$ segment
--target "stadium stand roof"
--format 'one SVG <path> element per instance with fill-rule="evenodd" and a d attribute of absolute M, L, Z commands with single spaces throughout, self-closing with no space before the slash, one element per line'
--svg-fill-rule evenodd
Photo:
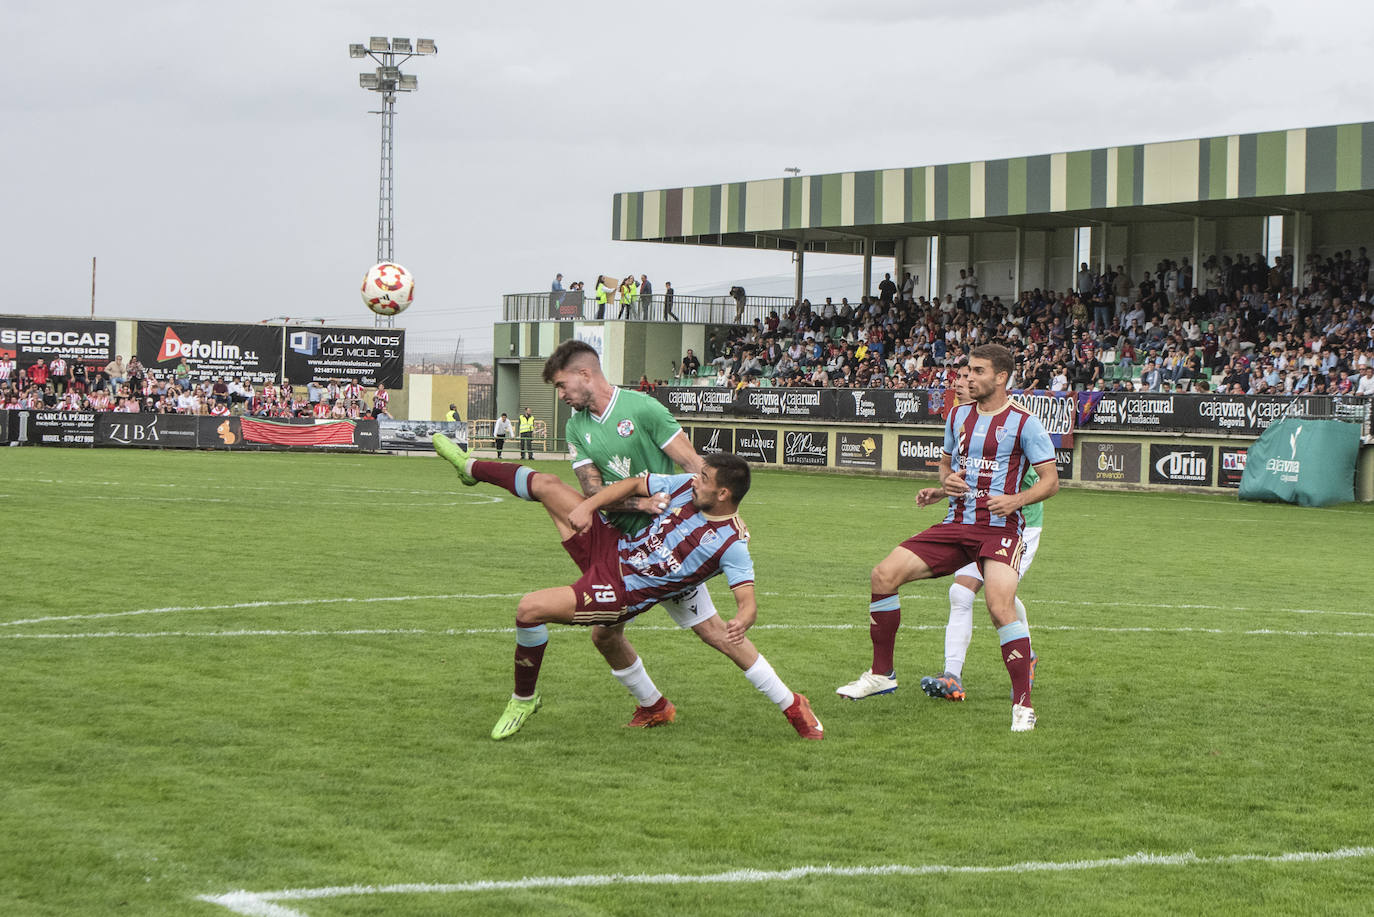
<path fill-rule="evenodd" d="M 1095 223 L 1170 221 L 1196 217 L 1207 219 L 1282 213 L 1374 209 L 1374 121 L 938 165 L 777 178 L 669 189 L 616 193 L 613 203 L 612 239 L 850 254 L 892 255 L 898 240 L 925 234 L 982 232 L 997 228 L 1051 229 Z"/>

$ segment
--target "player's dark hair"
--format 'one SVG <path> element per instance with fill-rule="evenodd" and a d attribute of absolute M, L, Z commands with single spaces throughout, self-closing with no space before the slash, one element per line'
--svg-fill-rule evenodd
<path fill-rule="evenodd" d="M 599 357 L 595 349 L 585 342 L 578 340 L 568 340 L 559 345 L 548 358 L 543 369 L 543 381 L 552 385 L 554 375 L 567 368 L 570 363 L 584 355 L 589 355 L 599 363 Z"/>
<path fill-rule="evenodd" d="M 1010 351 L 1002 345 L 989 343 L 975 347 L 969 354 L 969 359 L 978 358 L 987 360 L 991 363 L 994 374 L 1004 372 L 1010 377 L 1014 370 L 1014 361 Z"/>
<path fill-rule="evenodd" d="M 743 500 L 751 485 L 751 472 L 748 463 L 741 457 L 733 453 L 719 453 L 704 456 L 704 464 L 715 470 L 716 485 L 730 490 L 733 502 L 737 504 Z"/>

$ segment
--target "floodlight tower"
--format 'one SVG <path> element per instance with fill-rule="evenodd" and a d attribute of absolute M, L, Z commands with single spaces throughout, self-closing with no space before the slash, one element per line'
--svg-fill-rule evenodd
<path fill-rule="evenodd" d="M 400 65 L 415 55 L 426 56 L 436 54 L 438 49 L 432 39 L 416 39 L 413 48 L 410 39 L 372 36 L 367 45 L 350 43 L 349 50 L 351 58 L 369 57 L 379 65 L 373 72 L 360 74 L 359 81 L 363 89 L 379 93 L 382 99 L 381 110 L 370 112 L 381 116 L 381 140 L 377 252 L 377 263 L 394 260 L 394 217 L 393 184 L 394 119 L 396 92 L 417 92 L 418 78 L 401 72 Z M 394 322 L 394 317 L 377 316 L 376 327 L 390 327 Z"/>

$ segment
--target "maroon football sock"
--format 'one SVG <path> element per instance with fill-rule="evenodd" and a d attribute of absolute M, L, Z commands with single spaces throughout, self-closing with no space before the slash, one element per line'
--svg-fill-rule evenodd
<path fill-rule="evenodd" d="M 470 473 L 477 481 L 492 484 L 502 488 L 518 496 L 523 496 L 516 491 L 517 474 L 523 466 L 516 463 L 509 463 L 479 460 L 474 460 L 471 465 Z"/>
<path fill-rule="evenodd" d="M 1001 649 L 1005 666 L 1011 679 L 1013 702 L 1025 706 L 1030 706 L 1031 645 L 1028 637 L 1021 637 L 1002 644 Z"/>
<path fill-rule="evenodd" d="M 534 694 L 547 643 L 543 643 L 537 646 L 524 646 L 517 644 L 514 659 L 514 694 L 519 697 L 530 697 Z"/>
<path fill-rule="evenodd" d="M 901 622 L 901 612 L 897 594 L 882 594 L 872 593 L 870 605 L 870 636 L 873 648 L 872 671 L 876 674 L 886 675 L 894 671 L 895 638 Z"/>

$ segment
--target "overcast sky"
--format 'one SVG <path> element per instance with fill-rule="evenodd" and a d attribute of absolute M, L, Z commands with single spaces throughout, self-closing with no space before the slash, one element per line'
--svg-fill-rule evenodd
<path fill-rule="evenodd" d="M 1374 119 L 1367 5 L 1353 2 L 963 2 L 916 0 L 652 3 L 580 2 L 453 3 L 316 0 L 205 2 L 4 0 L 10 87 L 0 98 L 5 136 L 0 232 L 12 260 L 5 313 L 88 315 L 91 257 L 98 256 L 97 316 L 256 321 L 282 315 L 371 325 L 357 288 L 376 255 L 379 130 L 376 96 L 359 88 L 357 76 L 372 63 L 348 58 L 347 46 L 373 35 L 434 38 L 440 53 L 403 68 L 419 77 L 419 93 L 399 97 L 396 122 L 396 259 L 417 275 L 417 301 L 400 319 L 416 349 L 488 351 L 502 293 L 545 290 L 557 270 L 569 280 L 635 271 L 685 290 L 791 270 L 789 256 L 610 241 L 613 193 L 780 176 L 790 165 L 812 173 L 909 166 Z M 836 260 L 812 257 L 807 265 L 823 270 Z"/>

